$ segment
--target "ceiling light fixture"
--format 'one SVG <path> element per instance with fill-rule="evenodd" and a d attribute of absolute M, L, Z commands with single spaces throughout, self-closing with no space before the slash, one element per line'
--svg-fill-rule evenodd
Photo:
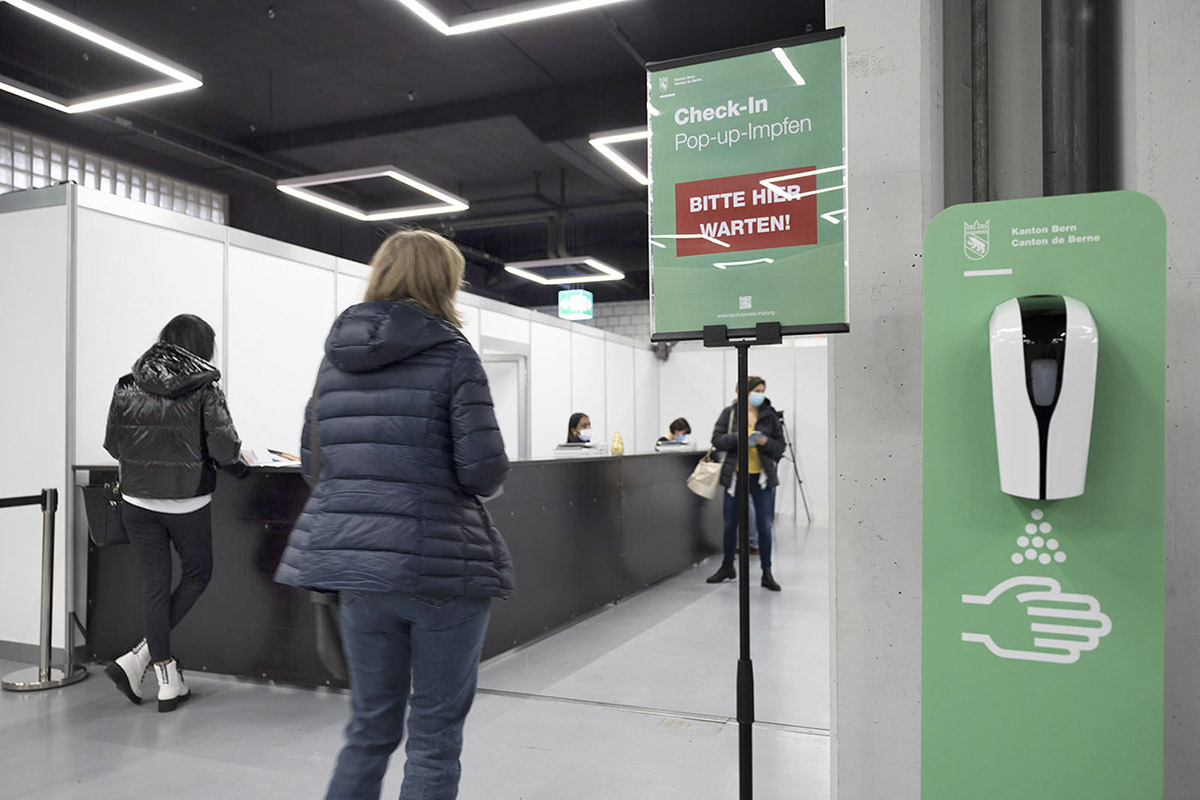
<path fill-rule="evenodd" d="M 447 19 L 443 19 L 421 0 L 397 0 L 403 5 L 439 32 L 447 36 L 462 34 L 586 10 L 628 0 L 569 0 L 565 2 L 528 2 L 483 12 L 471 13 Z"/>
<path fill-rule="evenodd" d="M 506 263 L 505 271 L 542 285 L 563 285 L 618 280 L 625 279 L 624 273 L 590 256 L 571 257 L 514 262 Z M 540 268 L 585 265 L 595 270 L 596 274 L 579 276 L 570 276 L 558 278 L 546 278 L 533 271 Z"/>
<path fill-rule="evenodd" d="M 318 174 L 278 181 L 276 186 L 280 191 L 310 203 L 361 221 L 376 221 L 461 212 L 469 209 L 469 203 L 464 199 L 425 182 L 393 166 L 378 166 L 345 171 Z M 371 212 L 345 204 L 308 190 L 307 187 L 340 183 L 381 177 L 390 178 L 441 201 L 441 205 L 427 206 L 393 207 Z"/>
<path fill-rule="evenodd" d="M 615 131 L 611 131 L 591 134 L 589 138 L 589 143 L 627 174 L 642 185 L 649 185 L 649 179 L 638 167 L 617 152 L 611 145 L 627 142 L 647 139 L 649 134 L 648 129 L 644 128 L 632 128 Z"/>
<path fill-rule="evenodd" d="M 771 50 L 785 70 L 798 86 L 803 86 L 807 84 L 782 48 L 776 47 Z"/>
<path fill-rule="evenodd" d="M 204 85 L 200 75 L 54 7 L 34 0 L 0 0 L 0 4 L 7 2 L 10 6 L 162 74 L 166 79 L 138 85 L 127 88 L 89 95 L 71 100 L 37 89 L 22 82 L 0 76 L 0 90 L 5 91 L 64 113 L 81 113 L 194 89 Z"/>

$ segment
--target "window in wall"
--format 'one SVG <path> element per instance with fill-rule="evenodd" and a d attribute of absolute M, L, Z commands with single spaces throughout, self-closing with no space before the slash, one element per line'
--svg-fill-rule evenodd
<path fill-rule="evenodd" d="M 0 193 L 47 186 L 66 181 L 147 204 L 223 224 L 227 221 L 227 198 L 224 194 L 151 172 L 0 124 Z"/>

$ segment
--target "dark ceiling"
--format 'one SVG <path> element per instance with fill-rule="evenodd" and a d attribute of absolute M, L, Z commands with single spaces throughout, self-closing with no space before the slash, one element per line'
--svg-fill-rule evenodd
<path fill-rule="evenodd" d="M 588 285 L 600 302 L 648 297 L 646 191 L 587 144 L 590 133 L 645 125 L 645 62 L 663 61 L 824 30 L 824 0 L 629 0 L 593 10 L 463 35 L 444 37 L 395 0 L 57 0 L 58 7 L 201 74 L 205 85 L 198 90 L 89 114 L 65 115 L 0 92 L 0 121 L 200 184 L 230 195 L 229 225 L 364 262 L 393 223 L 362 223 L 308 205 L 274 190 L 275 180 L 387 163 L 466 198 L 472 207 L 464 213 L 418 221 L 451 235 L 468 256 L 472 291 L 522 305 L 556 303 L 557 287 L 542 287 L 502 271 L 503 262 L 560 255 L 593 255 L 625 271 L 626 281 Z M 150 78 L 99 49 L 60 35 L 0 2 L 0 73 L 71 97 Z M 445 18 L 515 5 L 513 0 L 425 0 Z M 376 183 L 363 183 L 355 200 L 367 208 L 389 203 Z M 644 144 L 621 145 L 621 152 L 645 165 Z"/>

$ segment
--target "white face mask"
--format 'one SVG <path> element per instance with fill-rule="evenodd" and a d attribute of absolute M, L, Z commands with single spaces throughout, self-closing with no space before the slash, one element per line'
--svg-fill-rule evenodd
<path fill-rule="evenodd" d="M 578 436 L 582 442 L 590 442 L 591 438 L 591 428 L 587 429 L 583 429 L 578 432 Z"/>

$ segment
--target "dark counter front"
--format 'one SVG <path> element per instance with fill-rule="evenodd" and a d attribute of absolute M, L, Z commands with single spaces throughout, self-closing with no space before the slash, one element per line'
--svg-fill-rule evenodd
<path fill-rule="evenodd" d="M 686 489 L 685 482 L 701 453 L 681 453 L 514 463 L 502 496 L 487 505 L 511 550 L 517 576 L 517 593 L 508 600 L 495 600 L 483 656 L 490 657 L 528 641 L 691 566 L 717 550 L 721 536 L 721 503 L 702 500 Z M 220 473 L 213 505 L 214 573 L 208 589 L 173 635 L 173 652 L 185 668 L 307 685 L 342 685 L 322 664 L 317 654 L 315 612 L 308 592 L 274 583 L 273 575 L 292 525 L 309 492 L 297 470 L 256 469 L 242 481 Z M 95 660 L 111 660 L 142 637 L 140 581 L 131 547 L 124 545 L 96 549 L 89 543 L 87 603 L 88 655 Z M 113 480 L 115 468 L 87 468 L 91 485 Z"/>

